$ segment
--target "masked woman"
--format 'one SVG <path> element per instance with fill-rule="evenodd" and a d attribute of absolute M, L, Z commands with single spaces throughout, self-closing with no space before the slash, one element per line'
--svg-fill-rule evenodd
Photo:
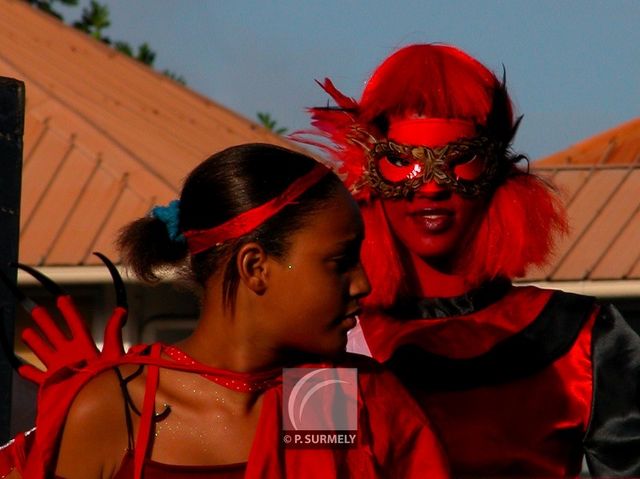
<path fill-rule="evenodd" d="M 371 289 L 358 257 L 364 229 L 357 206 L 337 176 L 307 156 L 273 146 L 256 144 L 233 147 L 211 157 L 189 174 L 178 200 L 125 227 L 119 242 L 124 260 L 142 280 L 155 281 L 159 271 L 179 270 L 199 285 L 202 292 L 200 321 L 192 335 L 178 345 L 138 346 L 123 357 L 91 359 L 84 367 L 59 368 L 41 386 L 40 399 L 50 405 L 64 396 L 71 407 L 39 409 L 35 441 L 20 468 L 24 477 L 49 477 L 54 470 L 57 478 L 153 478 L 408 477 L 447 477 L 447 467 L 439 446 L 421 410 L 393 377 L 367 358 L 346 354 L 347 332 L 355 326 L 360 301 Z M 303 397 L 307 403 L 314 391 L 322 396 L 327 410 L 311 410 L 312 415 L 329 416 L 350 399 L 358 418 L 357 441 L 349 446 L 334 445 L 311 449 L 288 447 L 282 432 L 283 413 L 289 413 L 291 401 L 283 411 L 283 367 L 317 368 L 321 367 L 357 368 L 357 399 L 345 392 L 349 386 L 343 376 L 317 385 Z M 63 418 L 62 432 L 51 425 Z M 72 387 L 78 393 L 56 396 Z M 306 405 L 298 404 L 299 421 Z"/>
<path fill-rule="evenodd" d="M 580 473 L 583 454 L 594 476 L 638 476 L 640 472 L 640 388 L 640 339 L 611 305 L 597 305 L 594 298 L 510 284 L 512 279 L 523 276 L 528 267 L 546 264 L 556 236 L 567 231 L 565 212 L 549 184 L 519 164 L 524 158 L 509 149 L 518 125 L 504 83 L 479 62 L 460 50 L 447 45 L 412 45 L 395 52 L 375 70 L 358 101 L 342 95 L 328 79 L 322 85 L 338 105 L 334 108 L 312 108 L 316 137 L 297 137 L 328 150 L 361 208 L 367 232 L 363 247 L 363 262 L 374 288 L 361 317 L 361 338 L 353 347 L 389 365 L 413 394 L 439 430 L 455 476 L 571 476 Z"/>

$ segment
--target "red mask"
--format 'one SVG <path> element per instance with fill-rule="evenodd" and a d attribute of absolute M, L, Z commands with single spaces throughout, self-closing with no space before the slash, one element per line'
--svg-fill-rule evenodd
<path fill-rule="evenodd" d="M 362 130 L 357 128 L 352 140 L 362 145 L 367 154 L 366 171 L 363 179 L 382 197 L 388 199 L 409 198 L 425 184 L 432 181 L 466 197 L 486 196 L 494 187 L 500 172 L 496 154 L 500 146 L 485 136 L 477 136 L 475 123 L 461 120 L 414 118 L 391 121 L 387 140 L 380 141 Z"/>
<path fill-rule="evenodd" d="M 468 234 L 472 233 L 486 203 L 484 192 L 488 193 L 494 185 L 485 183 L 491 176 L 487 171 L 488 164 L 479 153 L 473 154 L 464 161 L 458 154 L 454 155 L 452 145 L 460 145 L 467 141 L 478 140 L 475 124 L 466 121 L 438 119 L 412 118 L 390 121 L 387 145 L 401 145 L 409 150 L 413 160 L 409 165 L 401 166 L 395 156 L 369 156 L 377 160 L 373 166 L 384 180 L 381 188 L 370 183 L 381 196 L 388 221 L 397 238 L 410 251 L 422 258 L 442 259 L 456 255 Z M 463 194 L 462 187 L 468 185 L 475 187 L 474 194 Z M 367 179 L 372 180 L 371 170 L 367 170 Z M 421 145 L 416 147 L 409 147 L 405 145 Z M 438 151 L 442 155 L 434 158 Z"/>

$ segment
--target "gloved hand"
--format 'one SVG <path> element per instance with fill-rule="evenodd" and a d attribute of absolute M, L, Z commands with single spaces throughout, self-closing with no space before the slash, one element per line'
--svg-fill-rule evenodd
<path fill-rule="evenodd" d="M 19 264 L 18 267 L 32 275 L 50 292 L 56 296 L 56 305 L 64 321 L 65 331 L 56 323 L 46 309 L 26 297 L 7 277 L 0 273 L 0 277 L 32 317 L 35 325 L 26 328 L 22 334 L 22 340 L 44 364 L 45 371 L 24 363 L 14 355 L 8 360 L 16 366 L 21 376 L 40 385 L 38 397 L 37 434 L 18 434 L 15 439 L 0 449 L 0 478 L 15 469 L 23 477 L 43 478 L 51 473 L 48 469 L 52 463 L 57 445 L 58 437 L 68 410 L 75 396 L 84 383 L 83 376 L 72 373 L 86 367 L 96 367 L 99 363 L 115 360 L 125 354 L 122 339 L 122 328 L 127 318 L 127 308 L 124 284 L 115 266 L 103 254 L 95 253 L 105 263 L 111 274 L 116 291 L 117 305 L 106 326 L 102 352 L 98 349 L 85 322 L 79 313 L 71 297 L 59 286 L 49 278 L 31 267 Z M 12 348 L 7 347 L 8 352 L 12 353 Z"/>
<path fill-rule="evenodd" d="M 110 260 L 100 253 L 94 253 L 103 261 L 109 270 L 115 286 L 117 306 L 108 321 L 105 330 L 102 352 L 98 349 L 85 322 L 79 313 L 70 295 L 48 277 L 31 267 L 19 264 L 18 267 L 33 276 L 51 293 L 56 296 L 56 305 L 63 318 L 68 334 L 59 327 L 45 308 L 33 302 L 11 283 L 3 278 L 23 307 L 27 310 L 36 325 L 25 328 L 21 336 L 22 340 L 44 364 L 45 370 L 41 370 L 30 364 L 21 364 L 18 368 L 18 373 L 24 378 L 41 385 L 48 376 L 65 367 L 80 367 L 96 358 L 113 359 L 121 356 L 125 353 L 122 338 L 122 328 L 126 321 L 128 312 L 124 283 L 117 269 Z"/>

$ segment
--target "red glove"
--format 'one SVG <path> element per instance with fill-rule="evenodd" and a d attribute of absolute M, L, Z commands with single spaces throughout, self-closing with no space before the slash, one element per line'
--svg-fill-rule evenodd
<path fill-rule="evenodd" d="M 38 399 L 37 434 L 28 436 L 20 434 L 12 441 L 0 449 L 0 478 L 15 469 L 23 476 L 37 478 L 46 476 L 57 446 L 57 440 L 69 407 L 75 396 L 84 383 L 85 377 L 72 373 L 86 367 L 94 367 L 103 362 L 117 359 L 123 355 L 122 329 L 127 317 L 126 295 L 123 281 L 114 265 L 102 254 L 96 253 L 110 270 L 116 291 L 117 305 L 106 326 L 102 352 L 99 351 L 86 325 L 70 296 L 52 280 L 31 267 L 19 264 L 18 267 L 32 275 L 49 291 L 56 296 L 56 305 L 63 318 L 68 334 L 58 326 L 44 307 L 38 305 L 25 296 L 9 279 L 0 273 L 1 278 L 35 321 L 35 325 L 24 330 L 21 337 L 25 343 L 45 365 L 44 371 L 23 363 L 16 357 L 9 358 L 11 363 L 18 366 L 18 371 L 21 376 L 40 385 Z"/>
<path fill-rule="evenodd" d="M 22 340 L 45 365 L 45 372 L 27 363 L 18 367 L 19 374 L 26 379 L 41 385 L 49 375 L 50 376 L 63 367 L 80 367 L 97 358 L 110 359 L 121 357 L 125 353 L 122 338 L 122 330 L 127 318 L 126 296 L 123 281 L 116 268 L 110 260 L 100 253 L 94 253 L 104 262 L 111 274 L 116 291 L 117 306 L 106 324 L 102 353 L 99 351 L 84 320 L 79 313 L 71 297 L 54 282 L 43 274 L 26 265 L 17 265 L 22 269 L 34 277 L 49 291 L 56 296 L 56 305 L 64 320 L 69 336 L 56 324 L 45 308 L 34 303 L 18 291 L 18 296 L 22 305 L 28 310 L 36 325 L 25 328 L 21 336 Z"/>

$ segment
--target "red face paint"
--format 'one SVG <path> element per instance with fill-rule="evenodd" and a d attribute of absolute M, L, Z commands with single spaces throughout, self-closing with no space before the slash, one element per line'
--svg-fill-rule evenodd
<path fill-rule="evenodd" d="M 462 195 L 457 188 L 448 185 L 447 180 L 453 178 L 457 181 L 476 181 L 486 173 L 486 163 L 481 156 L 472 151 L 466 156 L 457 151 L 446 151 L 447 145 L 460 145 L 462 140 L 472 138 L 475 134 L 475 125 L 470 122 L 455 120 L 414 118 L 391 122 L 388 135 L 390 142 L 403 145 L 421 145 L 410 152 L 416 161 L 405 161 L 403 166 L 395 166 L 404 163 L 391 155 L 378 162 L 380 173 L 389 179 L 412 180 L 411 175 L 420 174 L 432 166 L 425 159 L 425 151 L 444 153 L 437 160 L 437 168 L 433 168 L 430 180 L 424 182 L 425 176 L 420 177 L 420 183 L 411 186 L 411 194 L 382 199 L 388 221 L 395 236 L 408 250 L 421 258 L 440 263 L 451 263 L 465 243 L 466 238 L 474 233 L 485 206 L 485 195 Z"/>

